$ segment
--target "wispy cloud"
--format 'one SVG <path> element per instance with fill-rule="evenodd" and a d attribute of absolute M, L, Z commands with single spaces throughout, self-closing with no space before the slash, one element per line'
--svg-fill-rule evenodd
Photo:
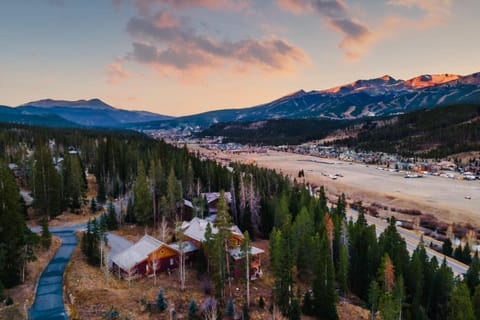
<path fill-rule="evenodd" d="M 113 85 L 118 84 L 127 79 L 130 77 L 130 72 L 124 69 L 122 63 L 119 58 L 118 60 L 114 62 L 107 65 L 107 81 L 108 83 Z"/>
<path fill-rule="evenodd" d="M 323 18 L 325 23 L 329 28 L 342 35 L 339 47 L 343 49 L 346 56 L 350 59 L 357 59 L 363 54 L 370 43 L 374 40 L 375 36 L 374 32 L 364 23 L 353 17 L 347 5 L 341 0 L 277 0 L 279 5 L 286 10 L 290 11 L 297 14 L 311 13 L 315 13 L 319 15 Z"/>
<path fill-rule="evenodd" d="M 305 62 L 307 57 L 304 51 L 282 39 L 271 36 L 260 39 L 250 38 L 238 40 L 219 39 L 210 35 L 200 34 L 189 23 L 188 19 L 177 18 L 164 9 L 154 15 L 130 18 L 126 29 L 133 39 L 133 51 L 128 55 L 128 59 L 142 63 L 152 65 L 167 73 L 189 71 L 210 71 L 214 68 L 232 67 L 237 70 L 243 70 L 251 68 L 258 69 L 268 72 L 280 72 L 291 70 L 295 64 Z"/>
<path fill-rule="evenodd" d="M 420 29 L 426 29 L 447 22 L 450 16 L 452 0 L 388 0 L 387 5 L 393 7 L 401 7 L 420 11 L 421 13 L 420 17 L 416 19 L 397 15 L 392 15 L 386 18 L 391 26 L 394 26 L 402 24 L 407 28 Z"/>
<path fill-rule="evenodd" d="M 153 10 L 157 9 L 158 6 L 168 6 L 175 9 L 184 9 L 190 7 L 203 7 L 215 10 L 240 10 L 246 8 L 252 0 L 132 0 L 133 4 L 138 8 L 139 12 L 143 14 L 147 14 Z M 119 5 L 126 3 L 132 3 L 128 0 L 113 0 L 114 4 Z"/>
<path fill-rule="evenodd" d="M 392 36 L 404 30 L 417 30 L 430 28 L 448 21 L 451 9 L 452 0 L 388 0 L 382 4 L 390 8 L 402 8 L 416 11 L 416 14 L 409 14 L 403 15 L 398 13 L 388 14 L 384 17 L 375 25 L 369 25 L 355 17 L 352 11 L 343 0 L 277 0 L 277 3 L 284 9 L 295 14 L 303 14 L 314 13 L 322 17 L 324 22 L 329 28 L 342 35 L 339 46 L 344 52 L 347 58 L 351 60 L 355 60 L 361 57 L 370 48 L 372 44 L 381 40 Z"/>

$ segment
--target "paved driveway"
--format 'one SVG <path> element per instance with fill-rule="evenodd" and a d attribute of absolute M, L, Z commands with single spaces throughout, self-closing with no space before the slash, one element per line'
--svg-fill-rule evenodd
<path fill-rule="evenodd" d="M 75 233 L 71 230 L 61 230 L 59 231 L 51 232 L 62 239 L 62 244 L 43 272 L 38 282 L 34 303 L 29 311 L 29 319 L 51 319 L 53 320 L 68 319 L 63 302 L 63 295 L 62 291 L 64 270 L 77 244 L 77 238 Z"/>

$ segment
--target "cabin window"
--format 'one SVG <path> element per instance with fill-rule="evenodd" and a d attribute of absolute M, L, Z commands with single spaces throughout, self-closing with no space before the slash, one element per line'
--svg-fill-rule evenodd
<path fill-rule="evenodd" d="M 174 263 L 174 259 L 172 258 L 170 258 L 170 265 L 173 265 Z"/>
<path fill-rule="evenodd" d="M 161 249 L 160 252 L 161 255 L 164 255 L 165 254 L 165 250 L 163 249 Z"/>

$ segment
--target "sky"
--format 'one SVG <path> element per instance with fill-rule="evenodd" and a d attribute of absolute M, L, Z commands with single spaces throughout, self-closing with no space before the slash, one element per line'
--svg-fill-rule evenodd
<path fill-rule="evenodd" d="M 362 79 L 375 78 L 387 74 L 397 79 L 408 79 L 421 74 L 448 73 L 465 75 L 480 71 L 479 19 L 480 1 L 474 0 L 192 0 L 1 0 L 0 23 L 0 105 L 16 106 L 31 101 L 47 98 L 69 100 L 99 98 L 113 106 L 133 110 L 145 110 L 167 115 L 180 116 L 218 109 L 247 107 L 265 103 L 299 90 L 321 90 Z"/>

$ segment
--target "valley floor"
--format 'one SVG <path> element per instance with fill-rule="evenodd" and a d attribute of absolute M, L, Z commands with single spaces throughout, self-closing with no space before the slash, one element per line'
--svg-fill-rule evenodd
<path fill-rule="evenodd" d="M 323 159 L 311 156 L 282 152 L 269 151 L 265 153 L 238 154 L 215 152 L 190 145 L 191 149 L 196 149 L 205 155 L 219 159 L 249 163 L 253 163 L 259 166 L 276 170 L 295 178 L 300 170 L 304 170 L 306 181 L 316 185 L 324 185 L 329 195 L 337 195 L 344 193 L 352 201 L 360 200 L 371 203 L 375 202 L 392 207 L 410 209 L 416 209 L 432 214 L 440 220 L 449 223 L 469 223 L 478 227 L 480 223 L 480 181 L 464 181 L 432 176 L 416 179 L 406 179 L 403 174 L 378 169 L 374 166 L 346 162 L 333 159 Z M 339 178 L 331 179 L 335 174 L 341 174 Z"/>

